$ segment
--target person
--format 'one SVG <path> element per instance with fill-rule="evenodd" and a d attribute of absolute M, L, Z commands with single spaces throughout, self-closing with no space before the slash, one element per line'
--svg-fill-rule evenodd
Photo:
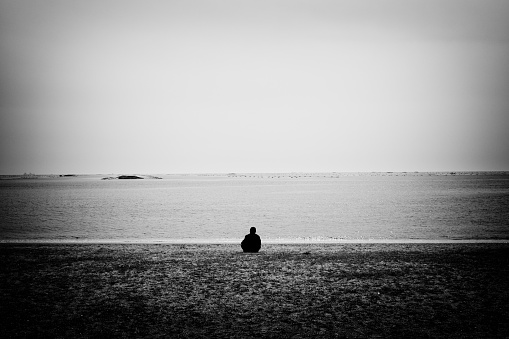
<path fill-rule="evenodd" d="M 251 226 L 250 230 L 250 234 L 246 235 L 244 239 L 241 243 L 241 246 L 244 252 L 256 253 L 260 250 L 261 246 L 261 238 L 256 233 L 256 228 Z"/>

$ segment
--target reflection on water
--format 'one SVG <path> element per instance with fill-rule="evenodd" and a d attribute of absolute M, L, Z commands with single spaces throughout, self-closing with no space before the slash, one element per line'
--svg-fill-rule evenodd
<path fill-rule="evenodd" d="M 102 180 L 98 177 L 90 176 L 12 180 L 0 180 L 0 239 L 6 240 L 41 239 L 77 239 L 93 241 L 100 239 L 129 239 L 134 242 L 154 239 L 161 241 L 240 241 L 251 226 L 255 226 L 263 241 L 330 241 L 360 239 L 509 239 L 509 176 L 501 175 L 385 175 L 364 174 L 360 175 L 332 175 L 172 176 L 163 176 L 162 180 L 151 179 L 137 180 Z"/>

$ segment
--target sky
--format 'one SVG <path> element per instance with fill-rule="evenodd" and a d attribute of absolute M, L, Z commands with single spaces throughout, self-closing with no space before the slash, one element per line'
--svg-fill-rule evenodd
<path fill-rule="evenodd" d="M 509 0 L 143 0 L 0 0 L 0 174 L 173 173 L 412 171 L 509 170 Z"/>

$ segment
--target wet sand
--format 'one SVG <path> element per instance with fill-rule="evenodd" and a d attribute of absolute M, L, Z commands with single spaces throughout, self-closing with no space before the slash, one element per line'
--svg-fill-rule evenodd
<path fill-rule="evenodd" d="M 259 254 L 244 254 L 236 244 L 9 244 L 0 244 L 0 313 L 2 337 L 151 337 L 297 338 L 301 337 L 378 338 L 397 337 L 508 338 L 509 333 L 509 244 L 423 244 L 419 243 L 309 244 L 265 244 Z"/>

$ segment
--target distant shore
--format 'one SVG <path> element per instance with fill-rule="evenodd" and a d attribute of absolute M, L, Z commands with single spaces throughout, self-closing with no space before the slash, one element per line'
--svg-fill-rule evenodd
<path fill-rule="evenodd" d="M 338 337 L 343 338 L 425 338 L 504 338 L 509 336 L 509 244 L 450 243 L 446 244 L 414 243 L 264 244 L 259 254 L 243 254 L 237 244 L 46 244 L 0 244 L 0 291 L 0 317 L 3 323 L 2 334 L 6 337 L 63 337 L 82 338 L 97 337 L 290 338 Z"/>
<path fill-rule="evenodd" d="M 272 172 L 238 173 L 175 173 L 163 174 L 159 173 L 149 174 L 141 174 L 137 173 L 129 174 L 88 174 L 84 173 L 78 174 L 35 174 L 31 173 L 19 174 L 0 174 L 0 180 L 31 179 L 95 179 L 117 179 L 120 177 L 133 177 L 137 176 L 144 179 L 170 179 L 175 178 L 206 177 L 243 178 L 281 179 L 334 178 L 364 176 L 370 177 L 375 176 L 509 176 L 509 171 L 421 171 L 386 171 L 384 172 Z"/>

